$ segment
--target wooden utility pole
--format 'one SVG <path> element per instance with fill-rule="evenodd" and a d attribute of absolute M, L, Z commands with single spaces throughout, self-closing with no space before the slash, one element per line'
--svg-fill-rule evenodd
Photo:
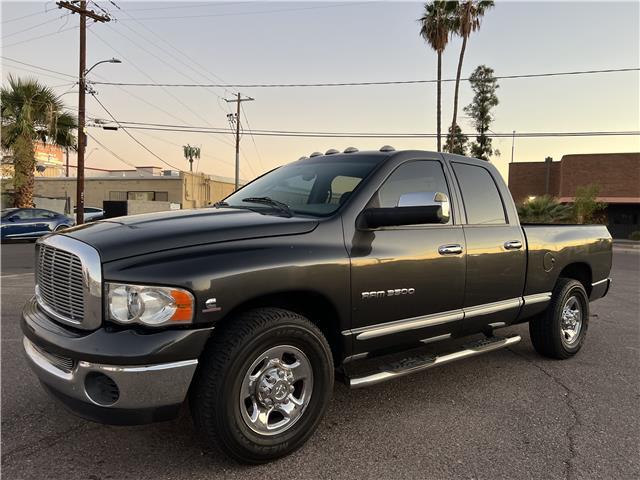
<path fill-rule="evenodd" d="M 239 92 L 236 99 L 225 99 L 226 102 L 231 103 L 237 102 L 237 112 L 235 115 L 236 139 L 235 144 L 235 190 L 238 190 L 239 186 L 239 172 L 240 152 L 239 148 L 240 144 L 240 124 L 241 106 L 241 102 L 246 101 L 252 101 L 256 99 L 250 97 L 242 98 Z M 234 114 L 229 114 L 228 117 L 232 116 Z"/>
<path fill-rule="evenodd" d="M 79 45 L 80 49 L 79 62 L 79 94 L 78 101 L 77 170 L 76 205 L 76 223 L 80 224 L 84 223 L 84 159 L 86 143 L 85 128 L 86 61 L 86 25 L 87 17 L 101 23 L 110 21 L 110 17 L 104 15 L 100 15 L 93 11 L 85 9 L 87 1 L 83 0 L 77 5 L 67 1 L 63 1 L 57 2 L 58 7 L 69 10 L 80 15 L 80 34 Z"/>

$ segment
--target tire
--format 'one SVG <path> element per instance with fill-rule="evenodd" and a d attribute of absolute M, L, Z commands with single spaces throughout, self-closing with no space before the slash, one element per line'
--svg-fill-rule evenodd
<path fill-rule="evenodd" d="M 215 333 L 201 356 L 190 394 L 190 409 L 196 428 L 210 446 L 216 447 L 239 462 L 253 464 L 263 463 L 291 453 L 304 444 L 317 428 L 327 408 L 333 387 L 334 371 L 331 349 L 320 330 L 306 318 L 290 311 L 274 308 L 261 308 L 239 314 Z M 284 409 L 290 409 L 288 422 L 283 413 Z M 256 413 L 268 411 L 273 408 L 269 414 L 261 416 Z M 281 398 L 288 387 L 290 393 Z"/>
<path fill-rule="evenodd" d="M 529 322 L 529 328 L 531 340 L 536 351 L 543 356 L 556 359 L 567 359 L 575 355 L 581 348 L 585 340 L 588 327 L 589 315 L 589 299 L 584 287 L 579 281 L 567 278 L 560 278 L 555 285 L 551 300 L 547 310 Z M 564 318 L 566 308 L 568 312 Z"/>

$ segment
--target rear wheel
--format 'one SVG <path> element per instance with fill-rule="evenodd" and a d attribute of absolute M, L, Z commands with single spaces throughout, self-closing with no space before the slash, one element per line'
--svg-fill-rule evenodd
<path fill-rule="evenodd" d="M 546 311 L 529 322 L 530 336 L 535 349 L 540 354 L 551 358 L 566 359 L 576 354 L 583 345 L 588 327 L 589 313 L 589 302 L 587 293 L 581 283 L 574 279 L 560 278 L 555 286 L 551 301 Z"/>
<path fill-rule="evenodd" d="M 214 336 L 202 355 L 190 397 L 192 415 L 197 428 L 208 442 L 239 461 L 247 463 L 262 463 L 287 454 L 298 448 L 309 438 L 320 422 L 328 405 L 333 383 L 333 363 L 330 348 L 319 329 L 304 317 L 286 310 L 267 308 L 246 312 L 233 319 Z"/>

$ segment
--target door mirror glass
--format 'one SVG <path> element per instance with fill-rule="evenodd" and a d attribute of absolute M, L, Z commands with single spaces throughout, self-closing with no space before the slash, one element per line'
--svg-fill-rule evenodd
<path fill-rule="evenodd" d="M 362 228 L 371 229 L 388 226 L 400 226 L 448 223 L 450 214 L 449 200 L 445 194 L 440 192 L 413 192 L 400 195 L 397 207 L 385 208 L 371 208 L 364 210 L 358 219 L 358 226 Z"/>
<path fill-rule="evenodd" d="M 439 207 L 439 221 L 433 223 L 448 223 L 450 216 L 450 205 L 449 200 L 446 194 L 441 192 L 411 192 L 400 195 L 398 202 L 397 207 Z"/>

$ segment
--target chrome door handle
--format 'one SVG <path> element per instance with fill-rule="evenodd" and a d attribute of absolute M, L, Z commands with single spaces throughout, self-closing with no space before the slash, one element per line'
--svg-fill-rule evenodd
<path fill-rule="evenodd" d="M 512 240 L 514 241 L 508 241 L 504 243 L 504 248 L 508 250 L 514 250 L 521 249 L 523 245 L 521 241 L 517 240 Z"/>
<path fill-rule="evenodd" d="M 446 245 L 443 245 L 438 248 L 438 251 L 440 255 L 452 255 L 461 254 L 463 250 L 462 246 L 458 244 L 450 244 Z"/>

